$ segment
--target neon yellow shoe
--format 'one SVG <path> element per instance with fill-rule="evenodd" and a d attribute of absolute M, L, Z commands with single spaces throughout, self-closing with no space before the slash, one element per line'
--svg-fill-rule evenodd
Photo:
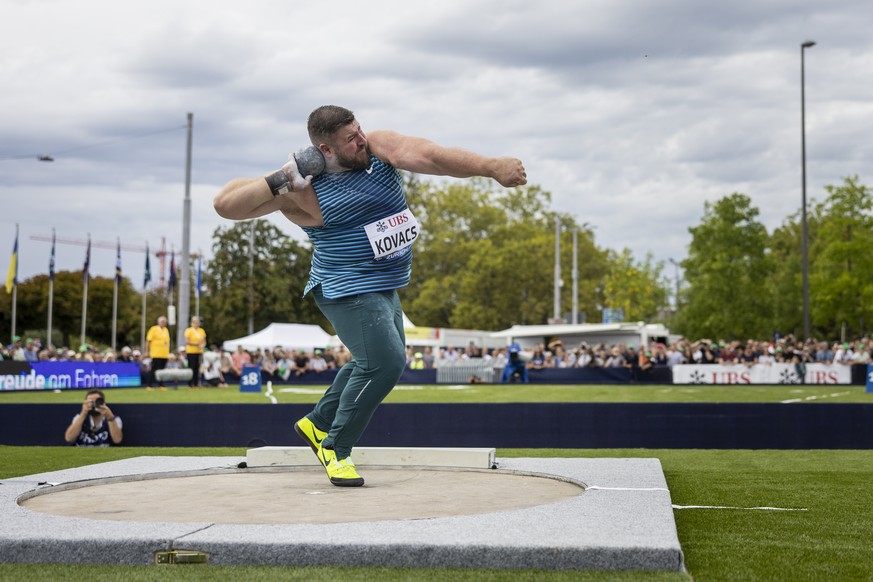
<path fill-rule="evenodd" d="M 327 437 L 328 433 L 320 430 L 305 416 L 294 424 L 294 430 L 310 447 L 317 455 L 323 439 Z"/>
<path fill-rule="evenodd" d="M 343 460 L 338 460 L 333 449 L 325 449 L 319 445 L 316 455 L 326 471 L 330 481 L 334 485 L 348 487 L 356 487 L 364 485 L 364 480 L 356 471 L 355 465 L 349 456 Z"/>
<path fill-rule="evenodd" d="M 319 445 L 316 451 L 316 455 L 323 467 L 327 470 L 331 463 L 336 462 L 336 457 L 335 453 L 333 449 L 325 449 Z M 330 476 L 330 473 L 327 474 Z"/>
<path fill-rule="evenodd" d="M 336 486 L 347 487 L 358 487 L 364 485 L 364 480 L 356 471 L 355 465 L 352 461 L 350 456 L 342 460 L 337 460 L 334 455 L 333 460 L 326 467 L 327 472 L 331 483 Z"/>

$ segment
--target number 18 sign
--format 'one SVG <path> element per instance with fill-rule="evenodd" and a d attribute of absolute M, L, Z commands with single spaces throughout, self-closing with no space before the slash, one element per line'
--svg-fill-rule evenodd
<path fill-rule="evenodd" d="M 259 366 L 243 366 L 240 381 L 240 392 L 256 392 L 260 393 L 262 391 L 261 384 L 261 374 Z"/>

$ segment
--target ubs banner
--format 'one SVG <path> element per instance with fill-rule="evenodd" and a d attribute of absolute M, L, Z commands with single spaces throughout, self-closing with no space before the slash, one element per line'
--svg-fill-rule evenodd
<path fill-rule="evenodd" d="M 828 364 L 806 364 L 804 373 L 803 368 L 794 364 L 777 364 L 768 365 L 754 365 L 750 367 L 743 365 L 677 365 L 673 367 L 673 384 L 680 384 L 851 384 L 851 366 Z"/>
<path fill-rule="evenodd" d="M 25 362 L 1 361 L 0 366 L 0 391 L 44 390 L 51 389 L 131 387 L 141 385 L 140 368 L 138 363 L 116 362 L 88 362 L 66 361 L 57 362 L 47 361 L 29 363 Z"/>

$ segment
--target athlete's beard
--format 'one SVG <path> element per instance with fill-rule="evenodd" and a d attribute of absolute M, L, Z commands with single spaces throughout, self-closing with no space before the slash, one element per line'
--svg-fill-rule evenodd
<path fill-rule="evenodd" d="M 370 165 L 370 151 L 368 146 L 362 150 L 356 151 L 354 155 L 350 157 L 345 156 L 338 151 L 336 161 L 342 167 L 349 170 L 366 170 Z"/>

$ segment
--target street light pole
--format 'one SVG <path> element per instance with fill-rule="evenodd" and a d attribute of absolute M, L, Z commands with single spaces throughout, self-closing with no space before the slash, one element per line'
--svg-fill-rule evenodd
<path fill-rule="evenodd" d="M 557 324 L 560 320 L 561 316 L 561 263 L 560 259 L 561 245 L 561 225 L 560 218 L 556 217 L 555 222 L 555 255 L 554 278 L 554 305 L 553 322 Z"/>
<path fill-rule="evenodd" d="M 183 224 L 181 276 L 179 280 L 179 323 L 177 327 L 177 347 L 184 347 L 186 343 L 184 332 L 188 325 L 190 314 L 190 241 L 191 219 L 191 176 L 192 152 L 193 113 L 188 112 L 187 117 L 187 137 L 185 183 L 183 206 Z"/>
<path fill-rule="evenodd" d="M 802 210 L 801 214 L 802 228 L 802 289 L 803 311 L 803 326 L 804 340 L 809 339 L 811 335 L 809 281 L 808 232 L 807 215 L 806 180 L 806 151 L 805 128 L 805 49 L 810 48 L 815 45 L 815 41 L 808 40 L 801 44 L 801 136 L 802 158 Z"/>
<path fill-rule="evenodd" d="M 572 324 L 579 324 L 578 288 L 579 281 L 578 258 L 578 233 L 579 229 L 576 227 L 573 231 L 572 262 L 573 260 L 572 271 Z"/>
<path fill-rule="evenodd" d="M 669 262 L 673 264 L 675 269 L 675 285 L 676 289 L 675 294 L 675 310 L 678 314 L 679 300 L 680 287 L 679 270 L 679 262 L 673 259 L 674 258 L 669 258 Z"/>
<path fill-rule="evenodd" d="M 256 220 L 250 221 L 249 244 L 249 267 L 248 290 L 248 335 L 254 334 L 254 262 L 255 226 Z"/>

